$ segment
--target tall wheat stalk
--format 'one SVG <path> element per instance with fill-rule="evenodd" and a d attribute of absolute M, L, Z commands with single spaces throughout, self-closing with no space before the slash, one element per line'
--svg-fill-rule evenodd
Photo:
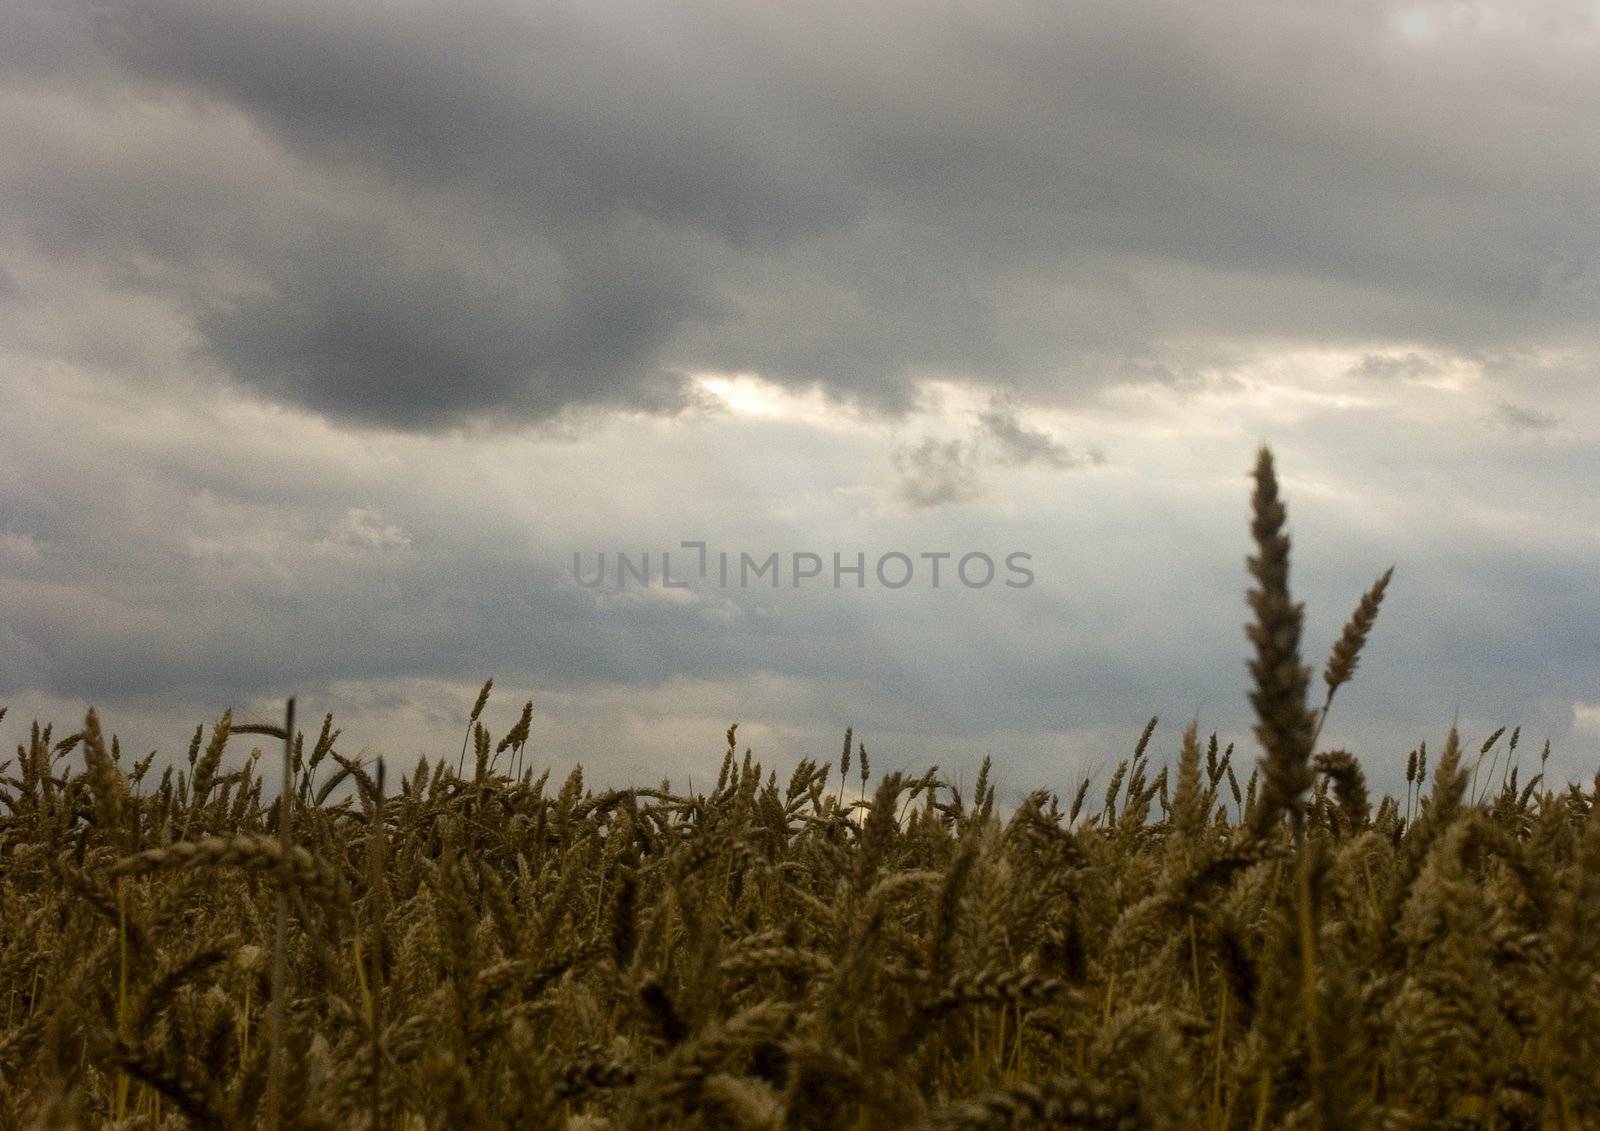
<path fill-rule="evenodd" d="M 277 878 L 268 1027 L 268 1077 L 264 1114 L 264 1125 L 268 1131 L 277 1131 L 281 1119 L 284 1075 L 285 1016 L 287 992 L 286 954 L 288 926 L 288 876 L 283 874 Z M 278 806 L 278 845 L 286 858 L 293 847 L 291 817 L 291 799 L 293 795 L 293 750 L 295 738 L 295 700 L 292 696 L 286 703 L 281 785 Z"/>

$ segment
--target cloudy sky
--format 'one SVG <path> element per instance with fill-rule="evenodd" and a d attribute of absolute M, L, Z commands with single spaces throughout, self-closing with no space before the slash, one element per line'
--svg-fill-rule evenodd
<path fill-rule="evenodd" d="M 1248 746 L 1243 595 L 1248 471 L 1260 442 L 1275 448 L 1290 504 L 1310 659 L 1319 662 L 1360 593 L 1391 563 L 1396 577 L 1357 681 L 1343 693 L 1326 730 L 1393 787 L 1411 745 L 1520 724 L 1564 772 L 1590 774 L 1600 755 L 1600 5 L 1572 2 L 981 0 L 359 3 L 342 0 L 12 0 L 0 12 L 0 690 L 12 733 L 37 714 L 68 724 L 92 701 L 131 747 L 181 750 L 193 724 L 227 706 L 255 716 L 289 693 L 343 721 L 348 745 L 401 758 L 457 747 L 479 682 L 496 677 L 489 721 L 501 730 L 533 699 L 535 757 L 614 781 L 711 776 L 729 721 L 773 764 L 832 753 L 853 724 L 882 768 L 938 763 L 964 776 L 989 752 L 1014 790 L 1105 773 L 1155 713 L 1162 756 L 1190 717 Z M 573 575 L 621 552 L 650 555 L 655 584 L 582 586 Z M 719 584 L 717 554 L 780 555 L 781 583 Z M 995 581 L 971 587 L 949 572 L 968 553 L 996 561 Z M 873 575 L 882 555 L 905 554 L 916 575 L 899 589 Z M 1033 584 L 1006 586 L 1010 553 L 1025 553 Z M 795 588 L 792 567 L 814 553 L 824 572 Z M 832 555 L 868 570 L 832 586 Z M 689 585 L 660 585 L 662 550 Z"/>

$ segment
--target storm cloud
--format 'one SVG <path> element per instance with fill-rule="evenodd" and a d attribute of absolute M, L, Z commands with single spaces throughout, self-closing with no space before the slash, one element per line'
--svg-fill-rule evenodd
<path fill-rule="evenodd" d="M 246 388 L 338 418 L 416 431 L 476 420 L 540 420 L 583 405 L 681 409 L 687 372 L 745 372 L 902 412 L 920 379 L 952 376 L 1037 397 L 1072 399 L 1150 368 L 1209 365 L 1224 346 L 1263 341 L 1405 341 L 1450 348 L 1592 340 L 1600 226 L 1600 47 L 1592 13 L 1580 5 L 1214 4 L 805 4 L 353 4 L 343 0 L 223 6 L 190 0 L 24 6 L 8 15 L 6 224 L 19 244 L 63 254 L 179 304 L 213 365 Z M 111 146 L 91 143 L 119 115 L 125 126 Z"/>

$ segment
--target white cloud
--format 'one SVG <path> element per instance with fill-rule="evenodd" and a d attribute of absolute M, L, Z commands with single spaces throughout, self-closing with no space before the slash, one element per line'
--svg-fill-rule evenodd
<path fill-rule="evenodd" d="M 363 507 L 350 507 L 330 530 L 329 537 L 332 541 L 375 550 L 411 547 L 411 539 L 400 527 L 385 520 L 379 512 Z"/>

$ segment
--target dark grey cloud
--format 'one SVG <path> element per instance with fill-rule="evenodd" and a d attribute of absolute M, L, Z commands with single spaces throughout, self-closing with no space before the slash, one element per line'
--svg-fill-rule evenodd
<path fill-rule="evenodd" d="M 694 281 L 638 263 L 631 272 L 609 270 L 589 257 L 581 278 L 564 283 L 535 271 L 487 272 L 450 255 L 420 264 L 385 247 L 350 242 L 289 264 L 270 298 L 210 301 L 197 308 L 197 323 L 216 359 L 270 395 L 339 417 L 412 428 L 433 426 L 467 414 L 544 417 L 571 405 L 616 400 L 672 407 L 680 401 L 679 385 L 653 360 L 677 323 L 704 309 Z"/>
<path fill-rule="evenodd" d="M 419 430 L 475 419 L 532 419 L 584 404 L 673 407 L 683 370 L 746 370 L 897 408 L 917 377 L 952 374 L 1034 395 L 1069 396 L 1138 371 L 1185 365 L 1201 342 L 1245 339 L 1398 340 L 1458 347 L 1592 338 L 1600 223 L 1600 57 L 1593 24 L 1552 4 L 1507 20 L 1428 25 L 1429 12 L 1380 3 L 1040 5 L 1009 0 L 969 10 L 901 2 L 764 7 L 714 0 L 675 5 L 375 5 L 323 0 L 222 6 L 190 0 L 16 6 L 2 21 L 12 153 L 3 222 L 31 247 L 79 257 L 118 282 L 171 297 L 193 321 L 210 361 L 248 387 L 340 417 Z M 84 142 L 134 106 L 166 125 L 135 124 L 111 145 Z"/>
<path fill-rule="evenodd" d="M 1558 427 L 1562 420 L 1559 415 L 1534 408 L 1509 402 L 1502 402 L 1495 408 L 1495 417 L 1500 423 L 1517 430 L 1536 432 L 1546 432 Z"/>
<path fill-rule="evenodd" d="M 972 431 L 969 438 L 928 436 L 901 444 L 890 454 L 895 474 L 894 491 L 900 500 L 915 509 L 929 509 L 985 499 L 993 494 L 982 473 L 984 467 L 1035 468 L 1062 471 L 1097 466 L 1105 463 L 1105 455 L 1099 448 L 1089 447 L 1080 455 L 1050 433 L 1022 421 L 1018 404 L 1012 398 L 994 397 L 987 409 L 972 414 Z"/>
<path fill-rule="evenodd" d="M 1065 469 L 1104 462 L 1104 454 L 1093 448 L 1083 456 L 1078 455 L 1048 432 L 1028 426 L 1019 419 L 1015 405 L 1004 401 L 997 401 L 989 410 L 978 415 L 978 422 L 983 440 L 994 448 L 999 462 L 1015 466 L 1041 465 L 1058 469 Z"/>

